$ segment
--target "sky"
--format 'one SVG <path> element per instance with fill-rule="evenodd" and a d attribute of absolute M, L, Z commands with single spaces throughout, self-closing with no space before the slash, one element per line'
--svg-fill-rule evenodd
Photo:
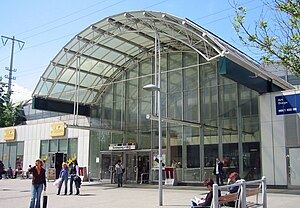
<path fill-rule="evenodd" d="M 242 46 L 238 39 L 233 27 L 234 10 L 232 6 L 233 0 L 84 0 L 51 0 L 47 1 L 35 0 L 17 1 L 5 0 L 1 0 L 0 27 L 0 35 L 10 37 L 25 42 L 22 51 L 16 41 L 13 60 L 13 69 L 17 70 L 12 74 L 16 79 L 12 81 L 13 85 L 13 102 L 19 102 L 30 98 L 40 78 L 50 62 L 58 53 L 75 35 L 91 25 L 109 16 L 128 11 L 143 10 L 147 10 L 164 12 L 182 18 L 188 18 L 246 53 L 257 60 L 257 54 L 253 54 L 249 49 Z M 9 82 L 5 77 L 9 73 L 5 68 L 10 66 L 11 52 L 12 41 L 8 40 L 5 45 L 0 41 L 0 76 L 3 82 Z M 263 4 L 261 0 L 236 0 L 234 1 L 247 8 L 248 12 L 247 18 L 254 21 L 261 13 Z"/>

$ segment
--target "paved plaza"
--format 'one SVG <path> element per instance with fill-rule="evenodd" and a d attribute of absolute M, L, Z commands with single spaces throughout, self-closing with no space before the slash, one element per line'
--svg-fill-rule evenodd
<path fill-rule="evenodd" d="M 95 182 L 84 182 L 81 189 L 81 193 L 79 196 L 73 195 L 63 196 L 65 195 L 56 196 L 56 189 L 53 185 L 53 182 L 49 182 L 47 193 L 49 197 L 48 208 L 79 208 L 83 207 L 88 208 L 125 207 L 135 208 L 139 207 L 148 208 L 153 208 L 158 207 L 158 190 L 156 185 L 141 184 L 125 184 L 123 188 L 117 188 L 115 184 L 110 184 Z M 25 208 L 29 207 L 31 180 L 27 179 L 5 179 L 0 181 L 0 207 L 12 207 Z M 173 207 L 177 208 L 182 207 L 190 207 L 190 200 L 194 195 L 203 194 L 207 192 L 203 187 L 177 186 L 175 187 L 164 187 L 163 194 L 163 207 Z M 298 208 L 300 205 L 300 190 L 273 190 L 268 190 L 268 207 L 273 208 L 283 208 L 287 207 L 292 208 Z"/>

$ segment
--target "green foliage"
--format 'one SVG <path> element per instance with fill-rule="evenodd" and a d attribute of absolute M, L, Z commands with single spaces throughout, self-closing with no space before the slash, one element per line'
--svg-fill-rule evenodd
<path fill-rule="evenodd" d="M 0 83 L 0 127 L 7 127 L 17 125 L 23 122 L 24 120 L 23 116 L 20 114 L 21 110 L 21 104 L 16 106 L 11 102 L 9 98 L 10 96 L 6 93 L 5 89 L 6 87 L 4 83 Z"/>
<path fill-rule="evenodd" d="M 283 65 L 295 75 L 300 76 L 300 0 L 270 0 L 267 5 L 271 6 L 268 11 L 274 11 L 275 22 L 274 20 L 269 20 L 261 19 L 255 22 L 255 27 L 252 31 L 245 24 L 247 13 L 246 8 L 236 5 L 235 7 L 234 28 L 237 33 L 240 40 L 244 45 L 255 47 L 263 52 L 261 59 L 264 63 L 278 63 Z M 272 21 L 272 24 L 269 23 Z"/>

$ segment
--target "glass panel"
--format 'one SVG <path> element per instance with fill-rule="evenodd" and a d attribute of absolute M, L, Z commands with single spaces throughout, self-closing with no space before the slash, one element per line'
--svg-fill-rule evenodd
<path fill-rule="evenodd" d="M 8 143 L 4 143 L 3 159 L 4 166 L 7 168 L 9 167 L 9 148 Z"/>
<path fill-rule="evenodd" d="M 168 113 L 168 118 L 174 119 L 178 119 L 181 120 L 182 118 L 182 94 L 183 93 L 180 92 L 176 93 L 168 94 L 168 104 L 169 102 L 168 108 L 169 106 Z"/>
<path fill-rule="evenodd" d="M 237 171 L 235 172 L 239 172 L 239 156 L 238 143 L 233 143 L 231 144 L 223 144 L 223 160 L 225 173 L 227 176 L 232 172 Z"/>
<path fill-rule="evenodd" d="M 4 145 L 3 143 L 0 143 L 0 160 L 3 161 L 3 157 L 4 149 L 3 151 Z"/>
<path fill-rule="evenodd" d="M 183 70 L 184 86 L 184 90 L 198 89 L 198 66 L 196 66 L 198 61 L 197 58 L 197 54 L 195 53 L 183 53 Z"/>
<path fill-rule="evenodd" d="M 112 142 L 111 133 L 107 132 L 99 132 L 99 135 L 98 136 L 100 140 L 100 151 L 107 151 L 109 146 Z"/>
<path fill-rule="evenodd" d="M 110 168 L 112 164 L 111 163 L 111 155 L 109 154 L 102 154 L 101 157 L 101 169 L 100 174 L 101 172 L 100 178 L 103 179 L 110 179 L 111 175 L 111 171 Z"/>
<path fill-rule="evenodd" d="M 106 139 L 102 137 L 102 134 L 103 132 L 90 131 L 89 153 L 89 172 L 91 172 L 91 177 L 95 178 L 99 178 L 100 177 L 100 173 L 104 175 L 104 171 L 108 171 L 110 169 L 103 169 L 103 167 L 100 171 L 99 163 L 97 163 L 97 160 L 100 159 L 100 146 L 101 142 L 109 141 L 108 142 L 106 145 L 102 145 L 105 146 L 107 151 L 110 141 L 110 139 L 104 140 Z M 100 161 L 101 162 L 103 161 L 103 157 Z M 107 172 L 108 174 L 109 177 L 109 172 Z"/>
<path fill-rule="evenodd" d="M 187 168 L 199 168 L 200 166 L 200 141 L 199 128 L 184 127 L 184 141 L 186 145 L 187 150 L 186 148 L 187 157 L 186 155 L 187 160 L 186 165 Z"/>
<path fill-rule="evenodd" d="M 18 142 L 17 145 L 17 155 L 23 155 L 24 153 L 24 142 Z"/>
<path fill-rule="evenodd" d="M 123 100 L 124 84 L 122 83 L 118 83 L 114 84 L 114 105 L 113 122 L 113 128 L 116 129 L 121 129 L 122 127 L 122 123 L 121 123 L 123 119 L 122 117 L 123 113 L 123 104 L 124 98 Z"/>
<path fill-rule="evenodd" d="M 58 152 L 58 140 L 51 140 L 49 141 L 50 145 L 49 152 Z"/>
<path fill-rule="evenodd" d="M 177 53 L 177 54 L 174 53 L 169 56 L 169 67 L 170 65 L 168 76 L 169 77 L 168 81 L 169 88 L 168 86 L 169 92 L 178 92 L 182 91 L 182 65 L 181 58 L 182 60 L 181 53 Z"/>
<path fill-rule="evenodd" d="M 124 142 L 123 139 L 123 134 L 112 133 L 112 143 L 114 144 L 123 143 Z"/>
<path fill-rule="evenodd" d="M 64 72 L 60 78 L 59 81 L 66 82 L 68 83 L 75 73 L 75 70 L 74 69 L 70 69 L 66 68 L 64 71 Z M 73 82 L 72 84 L 74 84 Z"/>
<path fill-rule="evenodd" d="M 17 143 L 15 142 L 11 143 L 10 142 L 8 146 L 10 147 L 9 158 L 9 163 L 8 165 L 14 170 L 16 169 L 17 149 Z"/>
<path fill-rule="evenodd" d="M 181 126 L 177 126 L 173 125 L 174 126 L 170 126 L 169 130 L 170 144 L 171 150 L 170 159 L 173 160 L 177 161 L 177 163 L 181 163 L 181 165 L 183 161 L 182 154 L 183 136 L 182 128 Z"/>
<path fill-rule="evenodd" d="M 136 181 L 136 176 L 137 172 L 136 174 L 137 160 L 136 162 L 137 157 L 136 154 L 126 154 L 126 165 L 125 163 L 126 170 L 126 174 L 125 172 L 126 178 L 127 180 Z"/>
<path fill-rule="evenodd" d="M 244 150 L 243 157 L 243 161 L 244 171 L 243 169 L 244 175 L 241 177 L 244 178 L 246 180 L 253 180 L 260 179 L 261 177 L 261 170 L 260 151 L 260 146 L 259 142 L 253 142 L 249 143 L 244 143 L 243 146 L 243 152 Z"/>
<path fill-rule="evenodd" d="M 188 91 L 184 92 L 184 120 L 192 121 L 196 122 L 199 120 L 198 117 L 198 111 L 199 113 L 198 106 L 198 90 L 194 90 L 192 91 Z"/>
<path fill-rule="evenodd" d="M 128 100 L 127 103 L 128 103 L 127 106 L 127 117 L 126 121 L 127 123 L 126 127 L 127 125 L 127 130 L 136 130 L 137 124 L 137 100 Z"/>
<path fill-rule="evenodd" d="M 68 144 L 68 158 L 71 158 L 72 160 L 77 158 L 78 144 L 78 139 L 76 138 L 71 138 L 73 139 L 69 139 Z M 80 167 L 80 164 L 79 165 Z"/>
<path fill-rule="evenodd" d="M 138 144 L 138 148 L 141 149 L 150 149 L 151 147 L 151 134 L 150 127 L 148 131 L 149 132 L 143 131 L 141 132 L 139 137 Z"/>
<path fill-rule="evenodd" d="M 40 157 L 43 158 L 47 156 L 48 155 L 49 147 L 49 140 L 41 140 L 41 153 Z"/>
<path fill-rule="evenodd" d="M 59 139 L 58 142 L 58 152 L 68 153 L 67 152 L 68 143 L 67 145 L 68 142 L 67 139 Z"/>

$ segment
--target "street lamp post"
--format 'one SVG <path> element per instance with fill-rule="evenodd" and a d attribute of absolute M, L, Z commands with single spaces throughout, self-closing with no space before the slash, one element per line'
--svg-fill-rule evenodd
<path fill-rule="evenodd" d="M 158 94 L 157 95 L 157 103 L 154 104 L 157 105 L 158 123 L 158 129 L 159 133 L 158 137 L 159 143 L 159 156 L 158 154 L 159 163 L 159 206 L 163 206 L 163 202 L 162 181 L 162 126 L 161 105 L 161 78 L 160 57 L 160 46 L 158 33 L 156 33 L 155 36 L 155 83 L 157 84 L 149 84 L 144 86 L 143 89 L 149 91 L 153 91 Z"/>

